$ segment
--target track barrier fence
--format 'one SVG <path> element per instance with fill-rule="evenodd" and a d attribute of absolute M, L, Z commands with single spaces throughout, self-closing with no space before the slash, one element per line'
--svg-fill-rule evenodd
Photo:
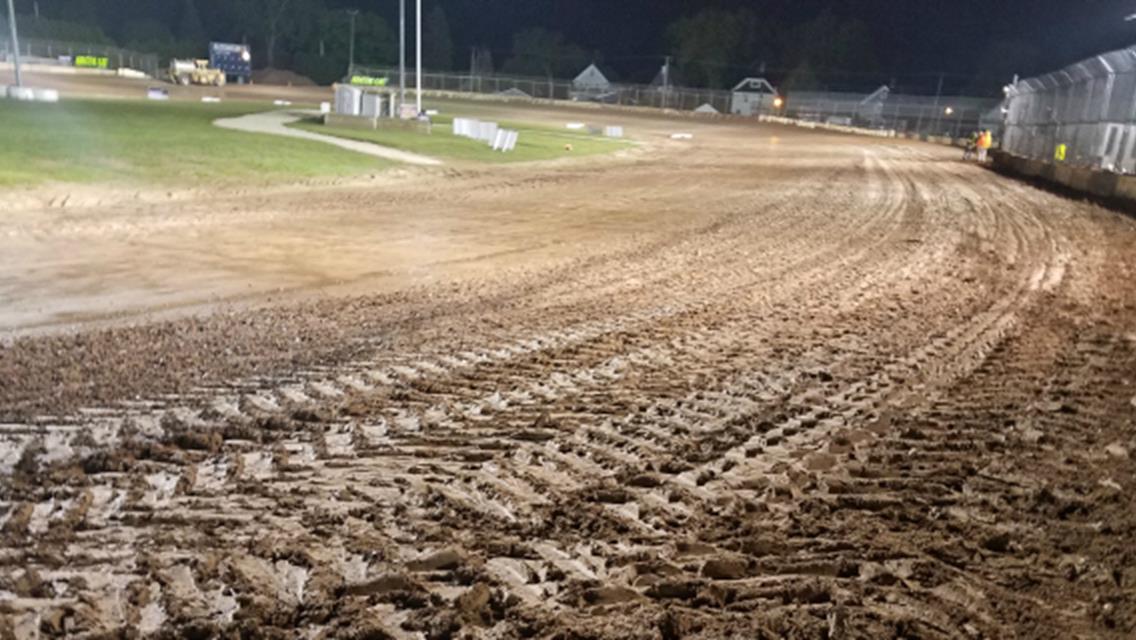
<path fill-rule="evenodd" d="M 1006 128 L 1002 148 L 1015 156 L 1052 163 L 1124 173 L 1136 173 L 1136 47 L 1101 54 L 1045 75 L 1018 81 L 1006 87 Z"/>

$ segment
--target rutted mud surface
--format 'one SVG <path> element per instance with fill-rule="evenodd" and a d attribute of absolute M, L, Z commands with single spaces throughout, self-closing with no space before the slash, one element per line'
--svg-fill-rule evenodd
<path fill-rule="evenodd" d="M 652 167 L 636 161 L 610 170 L 602 195 L 579 192 L 584 205 L 657 211 L 658 227 L 597 237 L 578 257 L 537 261 L 445 286 L 425 284 L 393 297 L 325 303 L 312 315 L 272 309 L 276 321 L 241 330 L 244 314 L 17 343 L 0 353 L 4 376 L 30 375 L 3 393 L 15 422 L 4 427 L 0 461 L 0 636 L 96 635 L 127 630 L 170 637 L 582 638 L 1129 638 L 1136 628 L 1136 225 L 1123 217 L 1066 201 L 958 164 L 930 148 L 794 134 L 781 172 L 756 177 L 750 151 L 709 143 Z M 95 406 L 58 415 L 36 401 L 50 385 L 41 363 L 64 365 L 94 345 L 110 374 L 76 373 L 100 390 L 68 386 L 56 400 Z M 552 169 L 495 196 L 523 208 L 564 197 L 566 176 Z M 199 348 L 221 337 L 259 345 L 238 359 L 264 357 L 257 374 Z M 285 360 L 266 352 L 302 324 L 313 338 Z M 803 151 L 814 142 L 824 145 L 823 159 Z M 175 331 L 208 337 L 168 340 Z M 165 364 L 148 356 L 160 344 Z"/>

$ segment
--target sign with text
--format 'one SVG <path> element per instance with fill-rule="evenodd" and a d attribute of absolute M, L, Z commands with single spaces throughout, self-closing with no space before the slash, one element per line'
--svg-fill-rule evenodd
<path fill-rule="evenodd" d="M 107 69 L 109 65 L 108 57 L 85 55 L 74 56 L 74 67 Z"/>

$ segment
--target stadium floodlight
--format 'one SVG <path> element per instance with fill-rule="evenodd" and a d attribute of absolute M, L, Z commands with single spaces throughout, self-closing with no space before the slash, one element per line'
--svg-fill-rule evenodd
<path fill-rule="evenodd" d="M 350 18 L 349 60 L 348 75 L 350 77 L 354 75 L 355 46 L 356 34 L 356 18 L 360 11 L 356 9 L 350 9 L 346 11 Z"/>
<path fill-rule="evenodd" d="M 944 111 L 945 116 L 950 116 L 954 114 L 954 110 L 953 107 L 948 106 Z"/>
<path fill-rule="evenodd" d="M 418 23 L 416 29 L 418 33 L 415 39 L 418 59 L 417 61 L 418 69 L 415 92 L 415 97 L 418 103 L 418 107 L 415 111 L 416 116 L 423 114 L 423 0 L 417 0 L 417 4 L 416 11 Z"/>
<path fill-rule="evenodd" d="M 11 47 L 13 55 L 15 83 L 17 87 L 22 87 L 22 83 L 21 66 L 15 13 L 13 0 L 8 0 L 8 6 L 10 33 Z"/>
<path fill-rule="evenodd" d="M 1136 21 L 1136 13 L 1134 13 L 1126 16 L 1124 19 L 1125 22 L 1131 22 Z"/>
<path fill-rule="evenodd" d="M 406 0 L 400 0 L 399 49 L 399 104 L 398 106 L 400 117 L 402 108 L 405 103 L 406 81 Z"/>

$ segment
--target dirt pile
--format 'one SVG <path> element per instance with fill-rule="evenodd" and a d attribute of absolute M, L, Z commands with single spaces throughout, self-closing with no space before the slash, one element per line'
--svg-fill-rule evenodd
<path fill-rule="evenodd" d="M 276 69 L 262 69 L 260 70 L 255 70 L 252 75 L 252 82 L 259 85 L 309 87 L 316 86 L 316 83 L 311 79 L 290 70 Z"/>

